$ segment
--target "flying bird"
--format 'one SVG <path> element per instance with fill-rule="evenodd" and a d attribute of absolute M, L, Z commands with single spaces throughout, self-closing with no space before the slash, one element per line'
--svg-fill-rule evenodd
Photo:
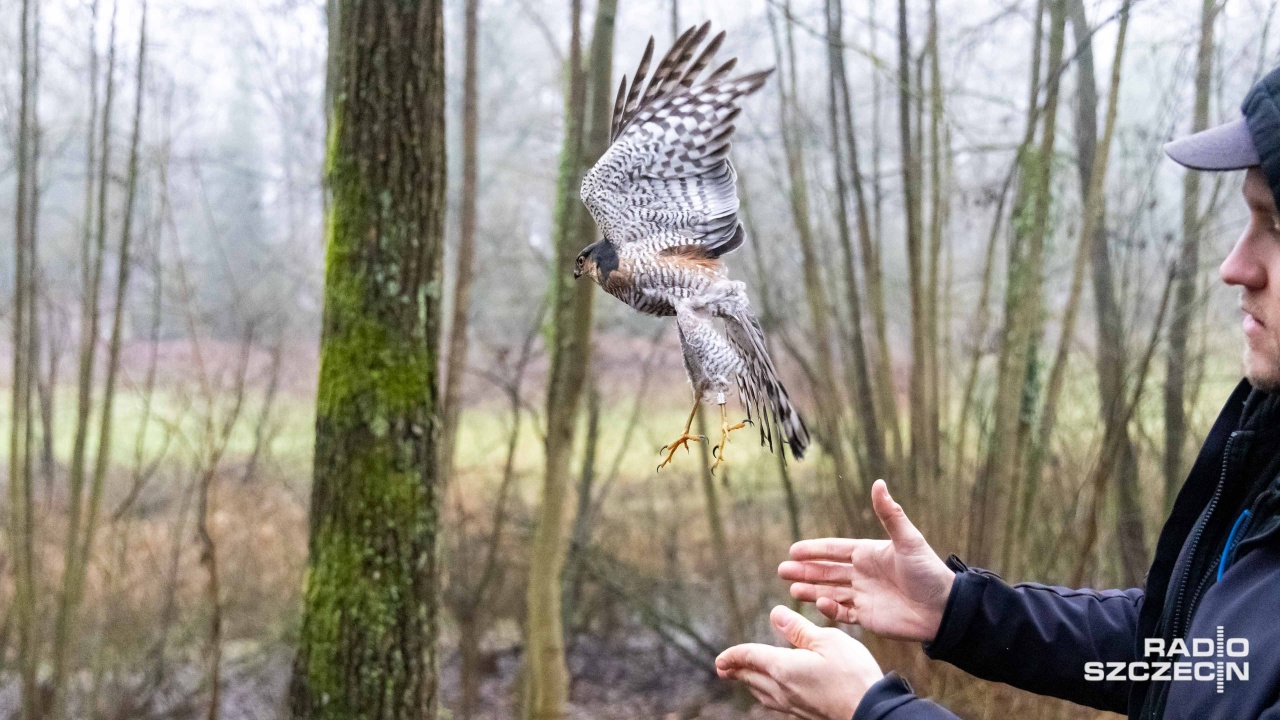
<path fill-rule="evenodd" d="M 739 208 L 735 170 L 727 157 L 742 99 L 762 88 L 772 69 L 730 77 L 737 59 L 731 59 L 699 79 L 726 37 L 722 31 L 703 46 L 711 28 L 709 23 L 687 29 L 674 43 L 645 82 L 655 46 L 651 37 L 631 83 L 623 78 L 612 113 L 610 145 L 583 178 L 580 196 L 604 237 L 584 248 L 575 260 L 574 278 L 588 275 L 607 292 L 643 314 L 675 318 L 687 373 L 695 394 L 694 405 L 680 437 L 660 450 L 667 453 L 658 470 L 670 463 L 677 449 L 706 438 L 689 433 L 700 404 L 718 404 L 721 416 L 721 438 L 713 453 L 716 468 L 723 462 L 730 433 L 754 422 L 760 430 L 761 442 L 773 450 L 775 434 L 799 460 L 810 443 L 807 428 L 792 403 L 767 352 L 764 333 L 749 303 L 744 282 L 731 280 L 721 257 L 741 247 L 747 238 L 737 215 Z M 732 425 L 727 419 L 726 395 L 735 385 L 748 417 Z"/>

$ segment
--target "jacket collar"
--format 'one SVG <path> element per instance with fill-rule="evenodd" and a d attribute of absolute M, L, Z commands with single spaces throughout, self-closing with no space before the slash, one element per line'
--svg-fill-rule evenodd
<path fill-rule="evenodd" d="M 1144 603 L 1139 617 L 1140 637 L 1151 636 L 1163 610 L 1164 600 L 1175 564 L 1183 543 L 1212 495 L 1217 483 L 1222 456 L 1232 432 L 1240 428 L 1244 415 L 1246 400 L 1256 391 L 1246 379 L 1242 379 L 1233 391 L 1217 417 L 1173 505 L 1172 511 L 1161 532 L 1152 565 L 1147 574 Z M 1258 413 L 1271 403 L 1259 392 L 1254 398 L 1250 415 L 1253 422 L 1261 422 L 1267 415 Z"/>

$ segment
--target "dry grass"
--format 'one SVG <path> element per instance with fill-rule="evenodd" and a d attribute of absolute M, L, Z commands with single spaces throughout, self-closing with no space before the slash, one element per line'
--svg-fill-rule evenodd
<path fill-rule="evenodd" d="M 610 587 L 588 576 L 572 617 L 573 718 L 768 717 L 760 708 L 744 712 L 726 685 L 711 676 L 706 656 L 691 661 L 660 640 L 646 606 L 679 618 L 712 648 L 727 645 L 730 631 L 707 526 L 697 450 L 656 474 L 657 448 L 675 436 L 687 412 L 687 390 L 677 361 L 657 365 L 649 391 L 637 400 L 638 383 L 625 358 L 645 355 L 647 340 L 609 349 L 600 362 L 617 370 L 620 380 L 603 388 L 596 492 L 608 487 L 592 532 L 593 552 L 607 559 L 622 581 Z M 126 513 L 102 525 L 90 571 L 75 681 L 86 697 L 96 684 L 104 718 L 134 705 L 139 680 L 156 667 L 158 642 L 164 637 L 169 716 L 182 716 L 185 698 L 198 706 L 209 610 L 207 578 L 194 537 L 194 488 L 207 456 L 206 420 L 226 413 L 225 384 L 234 349 L 204 347 L 203 356 L 214 382 L 212 399 L 182 369 L 192 361 L 189 349 L 166 348 L 150 424 L 144 428 L 137 382 L 146 353 L 134 352 L 116 417 L 117 428 L 104 508 L 113 513 L 132 485 L 139 432 L 146 464 L 164 452 L 155 474 Z M 314 359 L 304 353 L 284 364 L 290 374 L 273 410 L 270 441 L 255 478 L 244 479 L 262 395 L 260 376 L 249 373 L 254 386 L 211 484 L 210 525 L 219 557 L 224 650 L 231 667 L 225 701 L 243 708 L 223 717 L 274 716 L 286 683 L 305 561 Z M 788 598 L 774 571 L 791 539 L 775 461 L 744 434 L 737 436 L 727 482 L 716 484 L 728 536 L 734 581 L 749 633 L 755 640 L 772 641 L 766 622 L 768 608 Z M 515 488 L 500 556 L 500 580 L 487 611 L 485 717 L 510 718 L 524 609 L 525 546 L 541 473 L 540 421 L 525 416 L 515 457 Z M 458 453 L 459 470 L 446 505 L 446 584 L 488 531 L 512 425 L 501 396 L 485 379 L 469 376 Z M 1027 716 L 1072 719 L 1098 716 L 1093 711 L 968 678 L 952 668 L 927 661 L 918 648 L 866 638 L 884 667 L 905 671 L 916 686 L 966 717 Z M 1065 408 L 1040 506 L 1042 517 L 1030 547 L 1048 547 L 1079 519 L 1079 484 L 1096 450 L 1095 409 L 1086 401 Z M 43 632 L 47 634 L 60 573 L 66 502 L 60 476 L 49 494 L 39 480 L 40 519 L 37 549 Z M 838 526 L 832 486 L 822 457 L 791 465 L 806 537 L 827 534 Z M 942 502 L 947 495 L 928 493 L 910 512 L 944 555 L 963 537 L 963 515 Z M 456 631 L 445 613 L 445 704 L 457 703 Z M 1201 393 L 1203 405 L 1216 405 L 1231 373 L 1212 374 Z M 1159 488 L 1152 450 L 1143 450 L 1143 484 Z M 58 424 L 57 458 L 64 464 L 69 450 L 69 426 Z M 1079 367 L 1071 380 L 1088 400 L 1089 368 Z M 1148 494 L 1149 532 L 1159 528 L 1158 496 Z M 0 717 L 13 702 L 13 685 L 0 680 Z M 963 498 L 972 479 L 959 476 L 949 494 Z M 542 391 L 532 382 L 525 394 L 530 406 L 539 406 Z M 4 572 L 0 608 L 9 607 L 10 579 Z M 1159 411 L 1147 403 L 1141 425 L 1151 427 Z M 1104 564 L 1095 571 L 1096 583 L 1105 585 L 1112 570 Z M 59 393 L 60 412 L 69 413 L 71 393 Z M 639 418 L 628 445 L 622 445 L 633 417 Z M 1213 413 L 1196 412 L 1197 423 L 1206 424 Z"/>

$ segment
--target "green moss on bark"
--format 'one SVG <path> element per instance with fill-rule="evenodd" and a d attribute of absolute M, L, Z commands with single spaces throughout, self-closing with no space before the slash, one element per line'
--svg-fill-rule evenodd
<path fill-rule="evenodd" d="M 330 67 L 336 94 L 325 169 L 331 197 L 327 221 L 325 305 L 317 405 L 315 466 L 311 516 L 310 559 L 305 582 L 303 621 L 291 692 L 292 714 L 298 718 L 434 718 L 437 710 L 436 650 L 438 598 L 436 548 L 439 498 L 436 456 L 439 432 L 436 368 L 444 205 L 443 70 L 440 0 L 338 0 L 341 21 Z"/>

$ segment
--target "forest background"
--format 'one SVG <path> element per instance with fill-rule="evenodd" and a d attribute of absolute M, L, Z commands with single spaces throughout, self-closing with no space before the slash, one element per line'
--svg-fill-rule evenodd
<path fill-rule="evenodd" d="M 1159 146 L 1176 135 L 1235 117 L 1245 90 L 1280 60 L 1272 0 L 752 0 L 452 0 L 423 4 L 444 21 L 439 79 L 445 124 L 421 130 L 440 144 L 442 253 L 430 282 L 433 409 L 441 419 L 433 492 L 440 707 L 459 717 L 724 717 L 768 715 L 715 676 L 711 659 L 728 643 L 769 638 L 767 608 L 788 598 L 774 570 L 794 538 L 880 533 L 866 499 L 871 480 L 884 476 L 935 548 L 1017 579 L 1096 588 L 1140 585 L 1163 517 L 1211 420 L 1240 375 L 1237 294 L 1219 283 L 1215 269 L 1245 221 L 1237 174 L 1197 177 L 1163 159 Z M 328 469 L 317 454 L 317 387 L 325 293 L 326 210 L 344 201 L 325 189 L 339 151 L 330 119 L 345 56 L 329 21 L 350 1 L 10 0 L 0 3 L 0 341 L 0 485 L 0 717 L 274 717 L 298 709 L 294 659 L 314 642 L 304 618 L 312 482 Z M 568 284 L 569 260 L 597 234 L 576 200 L 576 178 L 602 147 L 594 131 L 652 34 L 660 51 L 688 26 L 708 19 L 728 33 L 720 57 L 738 56 L 741 69 L 779 68 L 739 118 L 734 152 L 749 242 L 727 262 L 748 287 L 783 375 L 819 445 L 803 462 L 784 462 L 739 438 L 726 471 L 711 477 L 705 442 L 657 474 L 658 448 L 678 432 L 690 399 L 672 323 L 640 316 L 589 286 Z M 1094 717 L 1097 713 L 968 678 L 907 646 L 865 636 L 879 660 L 964 716 Z M 529 663 L 531 646 L 554 660 Z"/>

